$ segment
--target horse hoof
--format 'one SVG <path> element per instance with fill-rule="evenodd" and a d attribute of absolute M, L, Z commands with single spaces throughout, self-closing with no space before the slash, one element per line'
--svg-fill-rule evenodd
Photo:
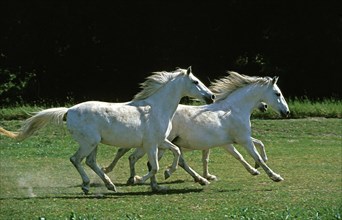
<path fill-rule="evenodd" d="M 90 182 L 86 181 L 87 182 L 83 182 L 81 186 L 81 188 L 85 195 L 88 195 L 89 193 L 90 186 Z"/>
<path fill-rule="evenodd" d="M 89 194 L 89 188 L 85 187 L 82 187 L 82 190 L 86 196 L 87 195 Z"/>
<path fill-rule="evenodd" d="M 133 179 L 133 184 L 142 184 L 145 182 L 142 181 L 142 177 L 138 176 L 134 176 Z"/>
<path fill-rule="evenodd" d="M 208 180 L 204 179 L 198 183 L 200 183 L 200 185 L 204 186 L 205 185 L 209 185 L 210 183 Z"/>
<path fill-rule="evenodd" d="M 254 176 L 259 175 L 261 173 L 259 171 L 255 169 L 256 170 L 254 170 L 250 173 Z"/>
<path fill-rule="evenodd" d="M 169 178 L 171 175 L 172 174 L 168 171 L 170 170 L 165 170 L 164 175 L 165 180 Z"/>
<path fill-rule="evenodd" d="M 216 181 L 219 179 L 214 175 L 209 174 L 204 178 L 210 181 Z"/>
<path fill-rule="evenodd" d="M 209 185 L 210 183 L 207 179 L 200 177 L 202 178 L 196 179 L 195 178 L 195 182 L 197 182 L 201 185 L 203 186 L 204 185 Z"/>
<path fill-rule="evenodd" d="M 127 181 L 127 183 L 125 184 L 130 185 L 134 185 L 135 184 L 134 179 L 134 177 L 130 177 Z"/>
<path fill-rule="evenodd" d="M 280 175 L 274 175 L 270 178 L 275 182 L 280 182 L 284 180 Z"/>
<path fill-rule="evenodd" d="M 107 189 L 111 191 L 117 192 L 116 188 L 114 184 L 109 184 L 108 186 L 107 184 Z"/>

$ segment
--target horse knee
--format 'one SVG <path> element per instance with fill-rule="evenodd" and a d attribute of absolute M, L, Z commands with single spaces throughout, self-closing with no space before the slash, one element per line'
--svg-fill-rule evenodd
<path fill-rule="evenodd" d="M 78 165 L 78 162 L 75 156 L 71 156 L 73 157 L 70 157 L 70 161 L 75 167 L 77 163 Z"/>
<path fill-rule="evenodd" d="M 93 167 L 92 166 L 95 162 L 95 160 L 91 157 L 87 157 L 86 159 L 86 163 L 89 167 Z"/>

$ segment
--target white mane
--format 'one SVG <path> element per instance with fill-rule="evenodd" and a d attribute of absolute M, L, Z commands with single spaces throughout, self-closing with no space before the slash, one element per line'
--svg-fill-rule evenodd
<path fill-rule="evenodd" d="M 186 74 L 186 70 L 182 69 L 177 69 L 176 71 L 170 72 L 163 71 L 161 72 L 155 72 L 150 76 L 145 79 L 148 79 L 144 82 L 140 84 L 141 91 L 135 95 L 133 100 L 142 100 L 147 98 L 153 94 L 162 87 L 170 81 L 175 78 L 181 75 L 185 75 Z"/>
<path fill-rule="evenodd" d="M 211 84 L 210 89 L 212 91 L 216 94 L 216 101 L 218 101 L 222 100 L 226 98 L 232 93 L 236 90 L 245 86 L 252 84 L 267 84 L 271 82 L 273 80 L 269 77 L 253 77 L 240 74 L 236 72 L 230 71 L 228 71 L 229 75 L 225 77 L 218 80 L 216 80 Z"/>

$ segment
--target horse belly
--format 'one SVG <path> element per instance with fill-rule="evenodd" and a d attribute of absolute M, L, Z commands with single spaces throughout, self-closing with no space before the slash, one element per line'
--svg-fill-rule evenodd
<path fill-rule="evenodd" d="M 198 129 L 194 128 L 192 129 L 187 129 L 182 132 L 179 132 L 175 144 L 180 147 L 190 149 L 204 150 L 213 147 L 217 147 L 221 146 L 230 142 L 229 138 L 226 133 L 218 130 L 206 129 Z"/>
<path fill-rule="evenodd" d="M 222 120 L 222 116 L 226 116 L 228 113 L 221 111 L 211 111 L 202 109 L 197 107 L 189 106 L 184 106 L 180 105 L 174 117 L 172 122 L 173 128 L 171 132 L 172 137 L 176 137 L 175 144 L 183 148 L 202 150 L 207 149 L 213 147 L 218 147 L 232 142 L 231 136 L 228 134 L 227 129 L 226 120 Z"/>
<path fill-rule="evenodd" d="M 102 129 L 101 132 L 101 142 L 105 144 L 114 146 L 118 147 L 131 148 L 136 148 L 142 146 L 143 135 L 142 131 L 143 129 L 140 124 L 141 123 L 137 122 L 135 123 L 131 123 L 119 124 L 121 123 L 112 124 L 108 125 L 106 129 Z"/>

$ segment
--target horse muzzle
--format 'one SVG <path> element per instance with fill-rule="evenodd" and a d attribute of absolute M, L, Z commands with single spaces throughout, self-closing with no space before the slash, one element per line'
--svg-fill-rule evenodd
<path fill-rule="evenodd" d="M 285 118 L 289 117 L 290 113 L 290 111 L 288 110 L 284 111 L 280 111 L 281 116 Z"/>
<path fill-rule="evenodd" d="M 214 101 L 216 97 L 213 93 L 210 97 L 205 97 L 204 100 L 206 103 L 207 104 L 212 104 Z"/>

